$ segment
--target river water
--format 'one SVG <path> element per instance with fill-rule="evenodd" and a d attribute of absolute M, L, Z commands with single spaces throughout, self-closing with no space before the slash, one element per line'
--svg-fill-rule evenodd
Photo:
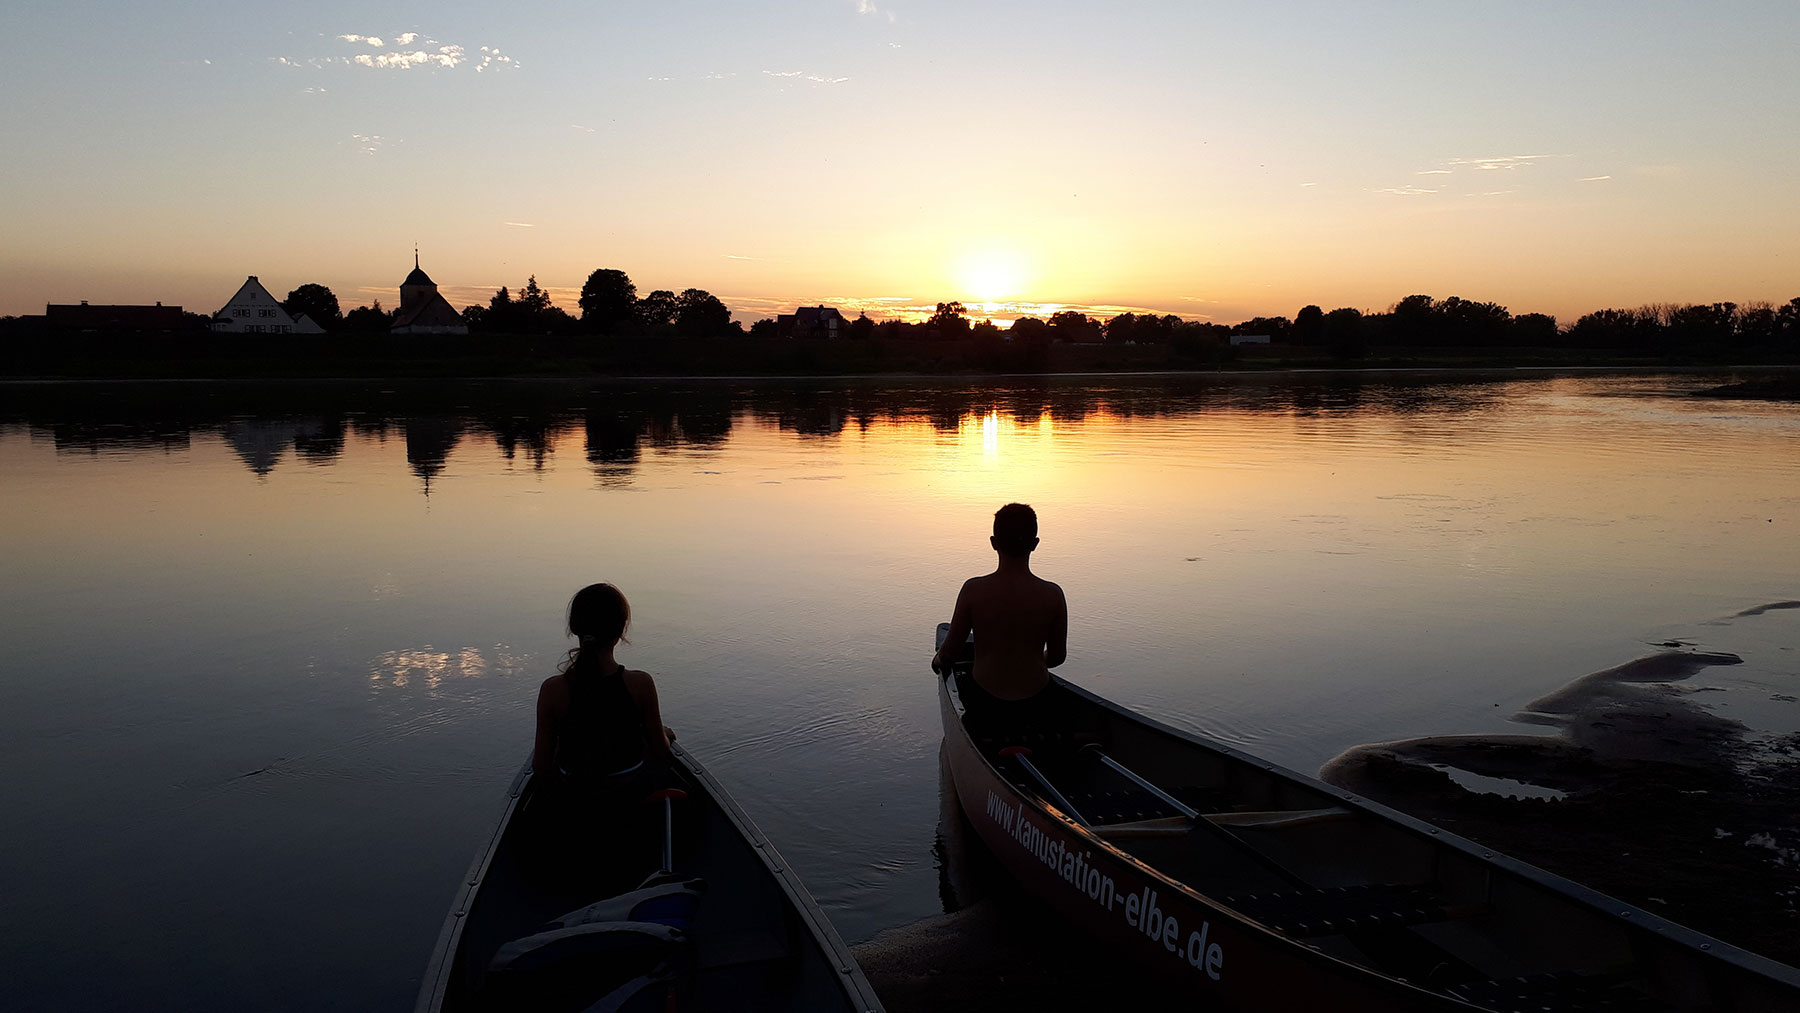
<path fill-rule="evenodd" d="M 559 624 L 570 593 L 595 579 L 617 583 L 636 610 L 625 661 L 656 675 L 667 720 L 777 843 L 851 942 L 937 911 L 938 723 L 926 659 L 961 579 L 992 567 L 986 525 L 1004 501 L 1032 502 L 1043 520 L 1036 570 L 1064 586 L 1072 610 L 1068 678 L 1156 717 L 1309 773 L 1350 745 L 1423 735 L 1530 730 L 1508 720 L 1526 701 L 1672 640 L 1742 655 L 1720 704 L 1769 733 L 1800 729 L 1800 610 L 1713 622 L 1800 593 L 1800 405 L 1692 397 L 1725 378 L 1694 375 L 1444 375 L 1391 373 L 910 382 L 31 384 L 0 386 L 0 805 L 0 972 L 10 1009 L 407 1009 L 451 895 L 530 746 L 535 690 L 569 646 Z"/>

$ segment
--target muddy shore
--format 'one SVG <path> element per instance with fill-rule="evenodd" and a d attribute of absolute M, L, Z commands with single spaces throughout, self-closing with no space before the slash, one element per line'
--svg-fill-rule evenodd
<path fill-rule="evenodd" d="M 1736 720 L 1713 712 L 1685 682 L 1698 672 L 1739 662 L 1737 656 L 1676 649 L 1586 676 L 1528 705 L 1514 720 L 1557 728 L 1556 735 L 1445 735 L 1360 746 L 1338 756 L 1320 773 L 1324 779 L 1521 860 L 1776 960 L 1800 966 L 1800 734 L 1757 736 Z M 1800 607 L 1790 601 L 1766 608 Z"/>

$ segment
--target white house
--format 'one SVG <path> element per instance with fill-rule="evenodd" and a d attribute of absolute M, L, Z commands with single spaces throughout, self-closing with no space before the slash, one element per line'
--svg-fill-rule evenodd
<path fill-rule="evenodd" d="M 221 310 L 213 315 L 211 329 L 216 332 L 233 333 L 306 334 L 323 334 L 323 328 L 304 314 L 297 317 L 290 316 L 277 299 L 261 284 L 256 276 L 249 276 L 246 281 Z"/>

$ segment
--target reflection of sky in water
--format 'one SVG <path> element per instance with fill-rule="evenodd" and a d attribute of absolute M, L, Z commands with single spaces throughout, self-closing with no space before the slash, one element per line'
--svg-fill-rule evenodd
<path fill-rule="evenodd" d="M 440 651 L 427 647 L 384 652 L 372 661 L 368 680 L 373 689 L 404 689 L 416 683 L 429 690 L 438 690 L 447 679 L 470 679 L 492 674 L 507 676 L 523 672 L 525 662 L 502 645 L 492 649 L 492 659 L 480 648 L 466 647 L 453 651 Z"/>
<path fill-rule="evenodd" d="M 1732 654 L 1742 659 L 1742 664 L 1710 666 L 1671 686 L 1716 715 L 1743 723 L 1749 741 L 1769 743 L 1800 733 L 1800 608 L 1771 608 L 1754 615 L 1737 615 L 1670 627 L 1656 643 L 1680 643 L 1684 649 Z"/>
<path fill-rule="evenodd" d="M 506 782 L 530 746 L 535 689 L 567 649 L 562 612 L 576 587 L 606 578 L 631 596 L 636 621 L 620 659 L 656 674 L 666 717 L 788 855 L 851 940 L 934 910 L 937 716 L 924 659 L 962 579 L 992 566 L 986 528 L 1001 502 L 1033 502 L 1044 519 L 1037 569 L 1066 587 L 1072 612 L 1069 678 L 1131 706 L 1305 770 L 1355 744 L 1437 734 L 1518 732 L 1510 718 L 1525 702 L 1675 638 L 1746 659 L 1693 677 L 1706 703 L 1759 729 L 1792 728 L 1800 610 L 1704 625 L 1747 607 L 1800 597 L 1800 406 L 1668 397 L 1705 378 L 1540 379 L 1443 386 L 1405 378 L 1352 383 L 1256 376 L 1119 382 L 1096 392 L 1059 380 L 977 391 L 953 385 L 450 385 L 439 394 L 325 385 L 256 387 L 246 407 L 212 385 L 166 420 L 117 391 L 85 414 L 66 397 L 0 404 L 0 694 L 0 763 L 23 774 L 0 786 L 14 831 L 0 889 L 21 914 L 0 945 L 84 954 L 89 925 L 127 909 L 120 946 L 211 976 L 195 1007 L 237 1008 L 271 988 L 311 988 L 304 1005 L 401 1005 Z M 302 983 L 261 955 L 286 951 L 341 973 Z M 33 965 L 34 981 L 86 981 L 71 958 Z M 287 911 L 273 928 L 247 911 Z"/>

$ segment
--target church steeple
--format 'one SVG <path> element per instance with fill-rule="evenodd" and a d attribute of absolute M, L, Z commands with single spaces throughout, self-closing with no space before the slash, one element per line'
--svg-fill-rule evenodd
<path fill-rule="evenodd" d="M 437 287 L 419 265 L 419 251 L 415 245 L 415 268 L 401 284 L 401 313 L 431 300 L 437 294 Z"/>

